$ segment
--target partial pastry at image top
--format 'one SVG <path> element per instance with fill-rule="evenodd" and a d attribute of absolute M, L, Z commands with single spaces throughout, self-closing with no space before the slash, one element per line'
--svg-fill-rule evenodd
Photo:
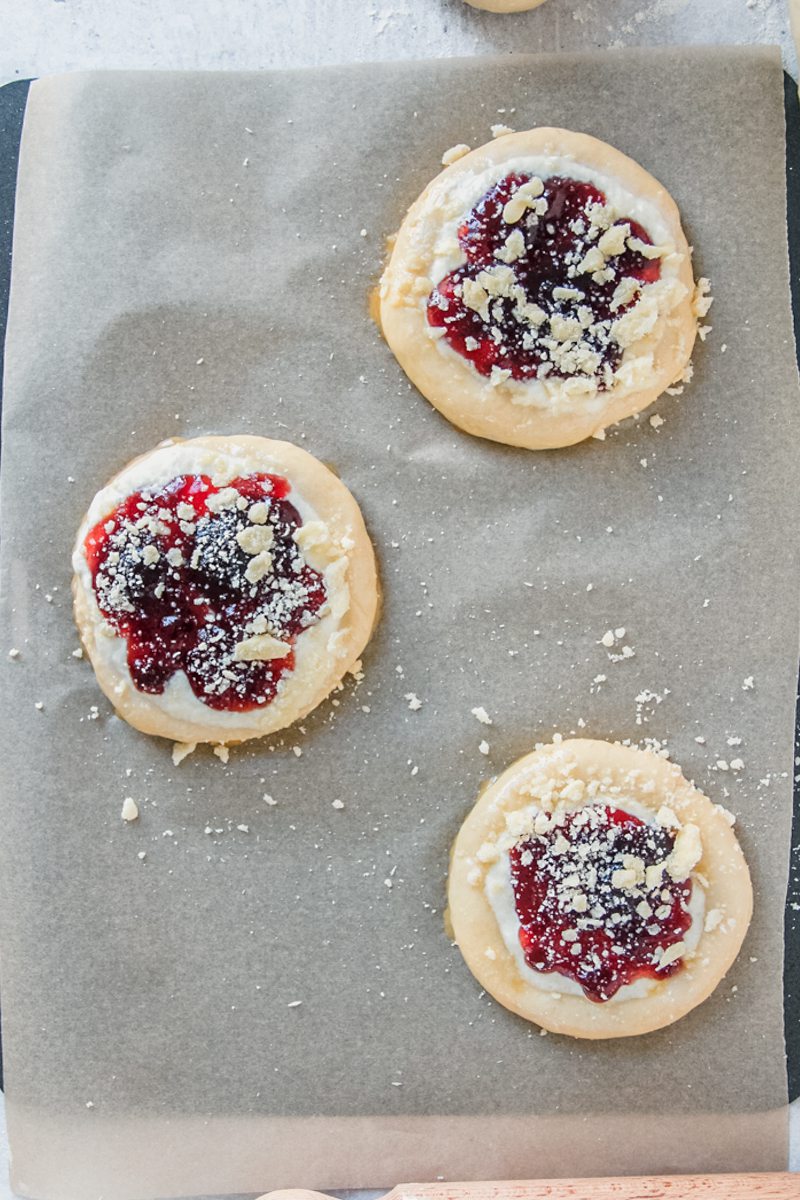
<path fill-rule="evenodd" d="M 519 133 L 505 132 L 474 152 L 458 146 L 444 156 L 449 163 L 411 207 L 399 231 L 380 285 L 380 324 L 389 345 L 411 381 L 452 423 L 475 435 L 533 450 L 574 444 L 651 405 L 664 390 L 689 378 L 698 317 L 708 312 L 707 281 L 694 282 L 691 257 L 677 207 L 665 188 L 631 159 L 594 137 L 559 129 L 541 128 Z"/>
<path fill-rule="evenodd" d="M 258 737 L 286 727 L 315 708 L 355 665 L 372 632 L 379 602 L 375 557 L 357 502 L 336 475 L 309 453 L 289 443 L 249 435 L 168 441 L 129 463 L 96 495 L 79 529 L 73 554 L 75 619 L 100 685 L 121 716 L 139 730 L 185 743 L 232 743 Z"/>
<path fill-rule="evenodd" d="M 511 13 L 531 10 L 540 6 L 545 0 L 465 0 L 470 6 L 492 12 L 501 13 Z"/>
<path fill-rule="evenodd" d="M 552 1032 L 593 1039 L 631 1036 L 655 1030 L 678 1020 L 708 997 L 737 957 L 752 914 L 752 891 L 748 869 L 727 812 L 687 782 L 677 766 L 649 751 L 601 741 L 575 739 L 543 746 L 515 763 L 485 790 L 462 826 L 454 845 L 447 890 L 453 935 L 473 976 L 503 1006 Z"/>

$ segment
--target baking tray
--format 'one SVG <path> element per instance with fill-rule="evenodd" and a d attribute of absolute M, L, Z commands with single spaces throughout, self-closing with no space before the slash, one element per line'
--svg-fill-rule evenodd
<path fill-rule="evenodd" d="M 21 133 L 30 80 L 18 80 L 0 87 L 0 407 L 2 403 L 2 369 L 10 282 L 15 190 Z M 791 863 L 785 915 L 784 1015 L 789 1094 L 791 1100 L 800 1097 L 800 910 L 800 771 L 795 782 Z M 795 82 L 785 73 L 784 86 L 786 125 L 786 168 L 788 211 L 788 234 L 795 342 L 800 362 L 800 166 L 800 103 Z M 800 688 L 799 684 L 795 740 L 795 755 L 800 758 Z M 0 1043 L 0 1087 L 2 1087 L 2 1047 Z"/>

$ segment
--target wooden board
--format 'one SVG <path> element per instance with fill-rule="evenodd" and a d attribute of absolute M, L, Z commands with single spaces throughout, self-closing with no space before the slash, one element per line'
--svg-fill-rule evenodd
<path fill-rule="evenodd" d="M 800 1196 L 800 1175 L 785 1173 L 759 1174 L 613 1177 L 604 1179 L 575 1179 L 470 1183 L 444 1183 L 397 1185 L 382 1200 L 797 1200 Z M 325 1194 L 300 1189 L 269 1192 L 258 1200 L 331 1200 Z"/>

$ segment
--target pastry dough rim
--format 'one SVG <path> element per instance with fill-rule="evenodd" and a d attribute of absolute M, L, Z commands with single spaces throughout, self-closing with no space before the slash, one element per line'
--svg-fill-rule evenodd
<path fill-rule="evenodd" d="M 698 328 L 693 309 L 694 282 L 690 249 L 683 231 L 679 210 L 666 188 L 629 156 L 591 135 L 550 126 L 504 135 L 468 153 L 444 169 L 426 187 L 404 217 L 381 281 L 379 313 L 382 332 L 404 372 L 415 386 L 452 424 L 468 433 L 505 444 L 532 449 L 553 449 L 575 444 L 652 405 L 667 388 L 681 379 L 689 363 Z M 404 276 L 425 277 L 424 263 L 431 260 L 438 227 L 436 200 L 443 187 L 468 172 L 479 173 L 489 167 L 520 156 L 569 156 L 582 165 L 619 181 L 630 194 L 643 197 L 658 209 L 669 228 L 676 251 L 681 255 L 677 277 L 686 289 L 686 296 L 661 322 L 661 333 L 654 347 L 653 381 L 647 387 L 619 384 L 599 395 L 606 401 L 591 412 L 573 411 L 554 412 L 508 401 L 466 360 L 443 354 L 438 342 L 430 337 L 422 303 L 397 301 Z"/>
<path fill-rule="evenodd" d="M 202 743 L 233 744 L 272 734 L 297 722 L 319 705 L 354 666 L 368 642 L 377 621 L 380 593 L 375 556 L 359 505 L 345 484 L 322 462 L 295 444 L 253 435 L 216 435 L 188 439 L 170 438 L 126 463 L 97 493 L 82 520 L 76 537 L 74 554 L 83 556 L 83 542 L 91 526 L 88 517 L 97 497 L 154 454 L 171 447 L 192 445 L 229 456 L 264 460 L 264 470 L 284 475 L 327 527 L 333 541 L 348 537 L 354 544 L 344 552 L 347 559 L 346 584 L 349 594 L 348 608 L 336 626 L 328 613 L 311 629 L 345 633 L 338 653 L 325 658 L 326 672 L 320 672 L 316 686 L 304 680 L 302 687 L 293 688 L 287 702 L 291 683 L 301 678 L 295 669 L 281 694 L 263 709 L 263 720 L 251 725 L 215 722 L 216 709 L 208 708 L 209 720 L 201 722 L 170 715 L 152 703 L 148 694 L 137 689 L 126 669 L 124 676 L 94 651 L 99 629 L 104 622 L 95 600 L 76 571 L 72 585 L 75 622 L 100 687 L 121 718 L 139 731 L 186 744 Z"/>
<path fill-rule="evenodd" d="M 540 6 L 545 0 L 465 0 L 471 7 L 494 13 L 507 14 L 532 10 Z"/>
<path fill-rule="evenodd" d="M 671 1025 L 705 1000 L 720 983 L 738 955 L 752 916 L 752 888 L 749 871 L 736 836 L 721 809 L 685 779 L 679 767 L 649 751 L 593 739 L 571 739 L 541 747 L 517 760 L 485 789 L 461 826 L 453 846 L 448 883 L 448 905 L 454 938 L 473 977 L 504 1007 L 554 1033 L 589 1039 L 636 1036 Z M 561 993 L 559 997 L 522 978 L 516 963 L 505 944 L 484 888 L 468 882 L 468 875 L 479 864 L 474 856 L 489 834 L 505 829 L 504 813 L 530 804 L 531 796 L 523 796 L 500 807 L 494 803 L 515 778 L 524 777 L 530 768 L 557 751 L 563 761 L 574 755 L 577 777 L 585 779 L 594 766 L 608 771 L 613 783 L 623 784 L 628 795 L 655 813 L 665 803 L 683 820 L 691 820 L 700 830 L 704 853 L 697 868 L 707 880 L 706 913 L 718 907 L 735 920 L 734 928 L 703 931 L 695 953 L 679 973 L 655 985 L 645 996 L 598 1004 L 582 996 Z M 630 771 L 639 771 L 656 785 L 653 793 L 641 791 L 640 780 L 631 782 Z M 487 947 L 494 952 L 494 959 L 486 958 Z"/>

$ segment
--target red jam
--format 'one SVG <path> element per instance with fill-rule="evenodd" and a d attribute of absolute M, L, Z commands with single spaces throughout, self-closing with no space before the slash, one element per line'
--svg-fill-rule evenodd
<path fill-rule="evenodd" d="M 597 248 L 609 225 L 604 192 L 589 183 L 556 176 L 545 181 L 543 192 L 517 221 L 509 224 L 503 216 L 505 205 L 531 176 L 510 173 L 491 188 L 476 204 L 458 230 L 458 240 L 467 261 L 436 284 L 427 303 L 428 324 L 444 330 L 444 340 L 486 377 L 498 369 L 518 380 L 573 377 L 594 379 L 601 390 L 609 386 L 623 353 L 612 334 L 613 323 L 639 299 L 641 287 L 616 290 L 626 278 L 640 285 L 656 281 L 660 275 L 660 262 L 626 246 L 629 237 L 653 244 L 645 230 L 630 218 L 616 219 L 613 226 L 630 226 L 623 252 L 606 256 L 602 267 L 594 271 L 580 269 L 588 252 Z M 464 281 L 480 284 L 490 298 L 478 311 L 464 301 Z M 551 323 L 553 316 L 573 322 L 571 339 L 563 322 Z"/>
<path fill-rule="evenodd" d="M 294 644 L 299 634 L 317 621 L 327 595 L 322 576 L 307 564 L 292 536 L 302 523 L 296 508 L 287 498 L 291 485 L 279 476 L 254 473 L 217 488 L 206 475 L 180 475 L 161 487 L 133 493 L 86 536 L 84 546 L 99 609 L 116 633 L 127 640 L 127 662 L 135 686 L 143 692 L 161 694 L 173 674 L 183 670 L 195 695 L 212 709 L 245 711 L 270 703 L 282 678 L 294 668 Z M 286 655 L 258 661 L 237 658 L 236 646 L 263 632 L 286 644 Z"/>
<path fill-rule="evenodd" d="M 655 886 L 648 888 L 642 876 L 645 868 L 665 861 L 674 846 L 674 836 L 667 830 L 651 827 L 624 811 L 600 805 L 588 806 L 567 814 L 562 823 L 542 835 L 534 835 L 516 845 L 510 852 L 511 875 L 520 927 L 519 936 L 527 964 L 539 972 L 557 972 L 579 983 L 588 998 L 596 1002 L 608 1001 L 621 987 L 643 977 L 665 979 L 683 966 L 680 958 L 658 967 L 660 954 L 681 941 L 692 923 L 688 908 L 692 887 L 691 880 L 676 883 L 665 870 Z M 625 886 L 612 882 L 613 875 L 626 866 L 636 866 L 637 886 Z"/>

